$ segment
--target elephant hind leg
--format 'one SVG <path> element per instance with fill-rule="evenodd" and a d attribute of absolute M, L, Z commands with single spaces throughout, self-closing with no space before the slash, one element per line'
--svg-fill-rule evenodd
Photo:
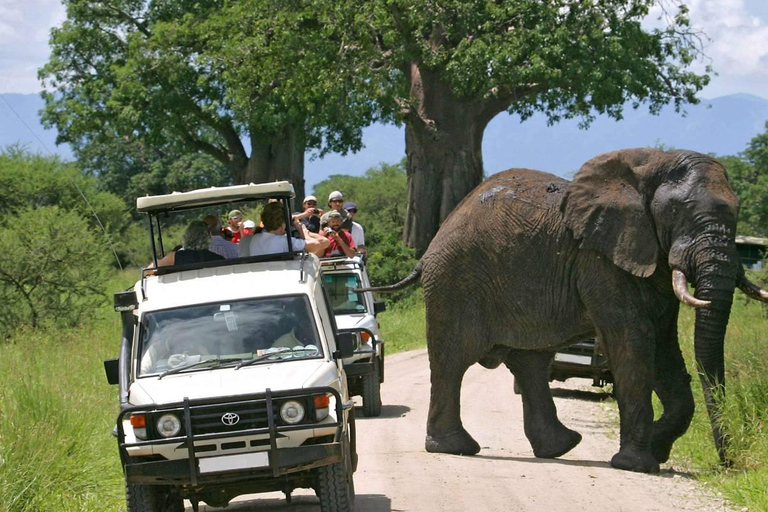
<path fill-rule="evenodd" d="M 433 453 L 445 453 L 459 455 L 476 455 L 480 450 L 480 446 L 463 427 L 460 417 L 460 394 L 463 377 L 468 367 L 466 355 L 457 352 L 436 350 L 430 343 L 429 355 L 431 371 L 431 392 L 427 424 L 427 434 L 425 444 L 426 451 Z"/>
<path fill-rule="evenodd" d="M 553 353 L 515 350 L 510 350 L 505 363 L 514 376 L 520 388 L 523 403 L 524 431 L 532 447 L 535 456 L 541 458 L 555 458 L 563 455 L 578 445 L 582 438 L 579 433 L 567 428 L 559 421 L 549 385 L 549 368 Z"/>

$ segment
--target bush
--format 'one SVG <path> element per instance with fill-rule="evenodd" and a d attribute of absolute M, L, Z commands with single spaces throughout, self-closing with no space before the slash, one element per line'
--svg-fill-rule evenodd
<path fill-rule="evenodd" d="M 0 310 L 0 337 L 6 337 L 17 327 L 27 325 L 33 327 L 52 325 L 60 327 L 78 325 L 83 316 L 105 301 L 106 258 L 109 254 L 83 218 L 76 212 L 63 210 L 55 205 L 23 210 L 0 226 L 0 295 L 3 306 Z"/>

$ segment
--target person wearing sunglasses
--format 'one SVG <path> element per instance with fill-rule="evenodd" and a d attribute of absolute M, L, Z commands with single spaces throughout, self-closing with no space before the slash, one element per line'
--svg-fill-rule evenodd
<path fill-rule="evenodd" d="M 343 207 L 344 201 L 342 193 L 339 191 L 333 191 L 329 196 L 328 201 L 329 211 L 322 215 L 320 222 L 321 229 L 328 227 L 328 214 L 332 211 L 337 211 L 341 215 L 342 221 L 341 229 L 348 231 L 352 230 L 352 219 Z"/>

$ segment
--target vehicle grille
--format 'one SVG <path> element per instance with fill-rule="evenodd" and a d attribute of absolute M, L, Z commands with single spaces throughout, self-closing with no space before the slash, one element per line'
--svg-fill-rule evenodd
<path fill-rule="evenodd" d="M 193 435 L 239 431 L 256 428 L 268 428 L 268 415 L 265 401 L 252 401 L 254 402 L 227 404 L 202 405 L 192 406 L 190 410 Z M 221 418 L 228 413 L 233 413 L 239 415 L 239 421 L 233 425 L 226 425 Z M 272 417 L 276 419 L 279 412 L 279 403 L 273 403 Z"/>

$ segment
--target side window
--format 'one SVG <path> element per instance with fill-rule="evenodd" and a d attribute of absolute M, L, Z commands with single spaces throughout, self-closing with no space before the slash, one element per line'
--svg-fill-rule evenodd
<path fill-rule="evenodd" d="M 327 290 L 320 280 L 318 282 L 319 286 L 315 286 L 315 296 L 318 310 L 320 315 L 323 330 L 330 346 L 332 343 L 331 352 L 335 351 L 336 345 L 336 340 L 335 335 L 337 328 L 333 314 L 331 314 L 332 310 Z"/>

